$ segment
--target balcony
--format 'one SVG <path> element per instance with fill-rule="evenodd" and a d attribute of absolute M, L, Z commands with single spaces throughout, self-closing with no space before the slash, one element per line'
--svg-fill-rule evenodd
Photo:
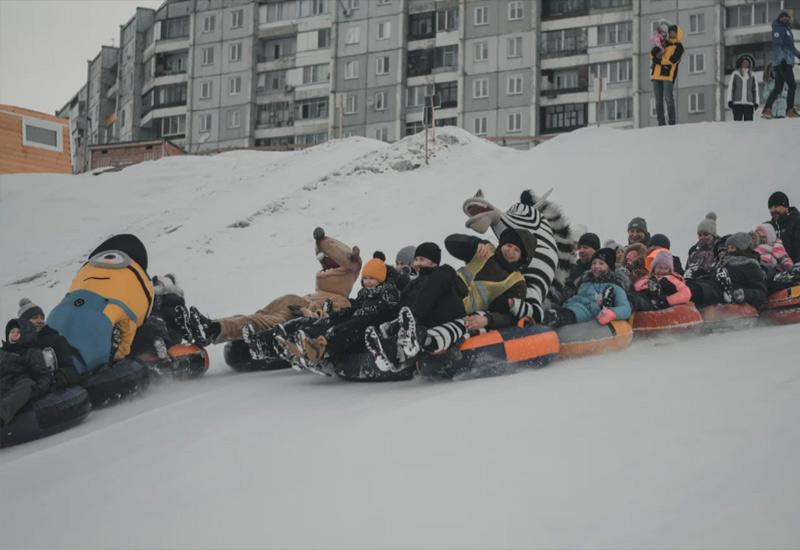
<path fill-rule="evenodd" d="M 544 0 L 542 4 L 542 20 L 545 21 L 576 17 L 586 16 L 595 13 L 631 9 L 632 5 L 632 0 Z"/>

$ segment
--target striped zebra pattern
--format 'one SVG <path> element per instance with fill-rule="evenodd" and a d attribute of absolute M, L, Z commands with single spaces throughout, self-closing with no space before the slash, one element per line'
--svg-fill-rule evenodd
<path fill-rule="evenodd" d="M 448 349 L 456 342 L 465 336 L 467 332 L 465 322 L 462 318 L 427 330 L 425 342 L 423 347 L 426 352 L 433 353 L 440 352 Z"/>

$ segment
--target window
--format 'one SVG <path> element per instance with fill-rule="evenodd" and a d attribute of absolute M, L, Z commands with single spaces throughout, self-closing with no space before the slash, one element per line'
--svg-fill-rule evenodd
<path fill-rule="evenodd" d="M 289 102 L 277 102 L 258 106 L 257 119 L 257 127 L 276 127 L 289 126 L 293 125 L 294 121 L 291 108 Z"/>
<path fill-rule="evenodd" d="M 457 107 L 458 103 L 458 84 L 456 80 L 451 82 L 439 83 L 435 84 L 434 93 L 438 96 L 440 107 L 444 109 L 448 108 Z"/>
<path fill-rule="evenodd" d="M 632 23 L 630 21 L 625 22 L 603 25 L 598 26 L 598 46 L 621 44 L 622 43 L 630 43 L 632 39 Z"/>
<path fill-rule="evenodd" d="M 126 111 L 127 110 L 123 109 L 120 112 L 120 128 L 124 128 L 126 124 Z"/>
<path fill-rule="evenodd" d="M 374 109 L 377 111 L 381 111 L 386 110 L 387 106 L 386 105 L 386 92 L 376 92 L 374 96 Z"/>
<path fill-rule="evenodd" d="M 317 49 L 329 48 L 331 41 L 331 28 L 326 28 L 324 29 L 319 29 L 317 32 Z"/>
<path fill-rule="evenodd" d="M 488 25 L 488 10 L 487 6 L 479 6 L 474 8 L 473 17 L 473 22 L 474 26 Z"/>
<path fill-rule="evenodd" d="M 287 70 L 263 72 L 257 74 L 257 93 L 281 93 L 285 91 Z"/>
<path fill-rule="evenodd" d="M 542 37 L 542 57 L 548 57 L 574 55 L 586 52 L 587 41 L 585 28 L 563 29 L 565 30 L 550 31 L 541 33 Z"/>
<path fill-rule="evenodd" d="M 407 52 L 407 76 L 418 76 L 430 74 L 433 67 L 433 50 L 427 49 L 422 50 L 412 50 Z"/>
<path fill-rule="evenodd" d="M 354 60 L 352 61 L 346 61 L 345 64 L 344 79 L 346 80 L 359 78 L 359 60 Z"/>
<path fill-rule="evenodd" d="M 689 54 L 689 73 L 703 73 L 705 69 L 704 66 L 704 53 L 697 53 L 695 54 Z"/>
<path fill-rule="evenodd" d="M 214 61 L 214 47 L 205 47 L 201 49 L 201 65 L 205 66 L 212 65 Z"/>
<path fill-rule="evenodd" d="M 240 10 L 235 10 L 231 12 L 231 29 L 241 28 L 243 25 L 243 21 L 244 17 L 243 10 L 239 9 Z"/>
<path fill-rule="evenodd" d="M 354 94 L 348 94 L 346 97 L 346 101 L 344 113 L 345 115 L 354 114 L 357 112 L 357 96 Z"/>
<path fill-rule="evenodd" d="M 507 39 L 507 58 L 516 58 L 522 56 L 522 37 L 514 37 Z"/>
<path fill-rule="evenodd" d="M 458 19 L 459 7 L 452 7 L 454 8 L 442 9 L 437 10 L 436 15 L 436 28 L 438 32 L 446 32 L 453 31 L 458 29 Z"/>
<path fill-rule="evenodd" d="M 557 72 L 553 75 L 553 82 L 557 90 L 576 89 L 579 87 L 579 70 L 566 70 Z"/>
<path fill-rule="evenodd" d="M 376 75 L 385 75 L 389 73 L 389 56 L 383 56 L 376 58 Z"/>
<path fill-rule="evenodd" d="M 689 20 L 690 21 L 689 28 L 689 33 L 700 33 L 704 32 L 705 28 L 704 15 L 703 13 L 696 14 L 690 15 Z"/>
<path fill-rule="evenodd" d="M 475 45 L 475 61 L 484 61 L 488 60 L 488 42 L 476 42 Z"/>
<path fill-rule="evenodd" d="M 510 75 L 507 79 L 507 95 L 518 95 L 523 93 L 523 75 Z"/>
<path fill-rule="evenodd" d="M 229 95 L 237 95 L 241 93 L 241 76 L 229 77 Z"/>
<path fill-rule="evenodd" d="M 377 4 L 380 5 L 387 5 L 391 4 L 391 0 L 377 0 Z"/>
<path fill-rule="evenodd" d="M 328 100 L 327 96 L 322 98 L 316 98 L 299 101 L 295 103 L 296 119 L 301 120 L 328 118 Z"/>
<path fill-rule="evenodd" d="M 587 105 L 575 103 L 542 107 L 540 111 L 542 123 L 542 133 L 547 133 L 562 132 L 585 126 L 586 126 L 586 115 Z"/>
<path fill-rule="evenodd" d="M 161 22 L 161 39 L 166 39 L 187 38 L 189 35 L 189 16 L 167 19 L 166 19 Z"/>
<path fill-rule="evenodd" d="M 266 4 L 262 4 L 260 7 L 261 18 L 261 22 L 273 22 L 288 19 L 288 11 L 286 8 L 288 3 L 284 1 L 274 2 Z"/>
<path fill-rule="evenodd" d="M 484 116 L 480 117 L 476 117 L 473 122 L 474 122 L 474 134 L 480 136 L 487 135 L 487 117 Z"/>
<path fill-rule="evenodd" d="M 409 14 L 409 31 L 408 40 L 414 40 L 433 38 L 435 35 L 435 28 L 434 26 L 435 12 L 427 12 L 423 13 Z"/>
<path fill-rule="evenodd" d="M 451 46 L 444 46 L 435 48 L 434 53 L 433 68 L 446 67 L 455 67 L 458 63 L 458 45 L 453 45 Z"/>
<path fill-rule="evenodd" d="M 512 133 L 521 132 L 521 113 L 510 113 L 507 118 L 507 132 Z"/>
<path fill-rule="evenodd" d="M 378 22 L 377 33 L 377 40 L 385 40 L 390 38 L 391 34 L 391 21 Z"/>
<path fill-rule="evenodd" d="M 593 79 L 598 78 L 606 79 L 609 84 L 623 82 L 627 82 L 631 80 L 632 63 L 630 59 L 626 59 L 618 61 L 594 64 L 591 67 L 591 75 Z"/>
<path fill-rule="evenodd" d="M 474 99 L 487 98 L 489 97 L 489 83 L 488 78 L 481 78 L 473 81 L 473 94 L 472 96 Z"/>
<path fill-rule="evenodd" d="M 328 134 L 327 131 L 317 133 L 298 135 L 296 138 L 296 143 L 300 145 L 317 145 L 326 142 L 328 138 Z"/>
<path fill-rule="evenodd" d="M 207 80 L 202 82 L 201 81 L 200 94 L 200 99 L 210 99 L 212 96 L 212 81 Z"/>
<path fill-rule="evenodd" d="M 360 27 L 354 26 L 346 29 L 346 33 L 345 44 L 349 45 L 358 44 L 360 41 Z"/>
<path fill-rule="evenodd" d="M 29 146 L 59 152 L 63 152 L 63 141 L 62 131 L 63 127 L 59 124 L 45 121 L 23 118 L 23 125 L 24 129 L 23 140 L 23 146 Z"/>
<path fill-rule="evenodd" d="M 178 115 L 167 117 L 160 119 L 161 123 L 160 125 L 161 137 L 176 136 L 181 136 L 185 134 L 185 115 Z"/>
<path fill-rule="evenodd" d="M 517 0 L 508 3 L 508 21 L 521 20 L 523 17 L 523 5 L 522 1 Z"/>
<path fill-rule="evenodd" d="M 241 60 L 242 54 L 242 45 L 240 41 L 236 43 L 230 44 L 229 49 L 229 62 L 237 62 Z"/>
<path fill-rule="evenodd" d="M 420 107 L 424 105 L 425 97 L 428 96 L 433 95 L 434 91 L 434 86 L 429 84 L 424 85 L 414 86 L 407 88 L 406 93 L 406 101 L 405 105 L 407 108 Z"/>
<path fill-rule="evenodd" d="M 347 10 L 350 11 L 358 10 L 360 7 L 360 0 L 347 0 Z"/>
<path fill-rule="evenodd" d="M 303 67 L 303 84 L 307 84 L 325 82 L 330 79 L 330 70 L 328 62 L 321 64 L 309 65 Z"/>
<path fill-rule="evenodd" d="M 419 121 L 420 122 L 412 122 L 406 123 L 405 130 L 405 135 L 408 136 L 416 134 L 424 130 L 425 126 L 423 122 Z"/>
<path fill-rule="evenodd" d="M 375 139 L 382 141 L 388 141 L 388 128 L 386 127 L 381 127 L 376 129 L 375 134 Z"/>
<path fill-rule="evenodd" d="M 154 89 L 155 94 L 155 106 L 161 107 L 164 106 L 185 105 L 187 98 L 187 84 L 184 83 L 162 86 L 161 86 Z"/>
<path fill-rule="evenodd" d="M 241 123 L 241 112 L 238 110 L 228 111 L 228 122 L 227 127 L 230 129 L 239 128 Z"/>
<path fill-rule="evenodd" d="M 212 117 L 213 116 L 209 113 L 205 114 L 201 114 L 199 117 L 199 122 L 200 132 L 206 133 L 211 131 Z"/>
<path fill-rule="evenodd" d="M 215 28 L 215 19 L 216 19 L 215 15 L 208 15 L 203 18 L 203 24 L 202 33 L 209 33 L 214 32 Z"/>
<path fill-rule="evenodd" d="M 621 99 L 609 100 L 600 102 L 598 110 L 598 121 L 615 121 L 632 119 L 633 115 L 633 111 L 632 98 L 623 98 Z"/>
<path fill-rule="evenodd" d="M 705 111 L 704 93 L 690 93 L 689 96 L 689 113 L 700 113 Z"/>
<path fill-rule="evenodd" d="M 299 17 L 305 17 L 319 15 L 327 13 L 327 0 L 299 0 Z"/>

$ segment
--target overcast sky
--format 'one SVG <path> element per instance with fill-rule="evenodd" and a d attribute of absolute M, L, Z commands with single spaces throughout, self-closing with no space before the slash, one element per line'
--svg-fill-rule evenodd
<path fill-rule="evenodd" d="M 52 113 L 68 102 L 87 80 L 87 60 L 94 58 L 102 45 L 119 45 L 119 26 L 126 23 L 134 14 L 137 6 L 154 9 L 162 5 L 162 0 L 0 0 L 0 103 Z"/>

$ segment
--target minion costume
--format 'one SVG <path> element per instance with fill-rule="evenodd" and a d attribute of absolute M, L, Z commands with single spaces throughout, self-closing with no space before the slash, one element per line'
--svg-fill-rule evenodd
<path fill-rule="evenodd" d="M 153 302 L 154 290 L 147 272 L 147 252 L 142 242 L 135 235 L 121 234 L 108 239 L 94 250 L 73 280 L 69 291 L 64 298 L 50 313 L 46 323 L 66 337 L 73 349 L 76 369 L 82 375 L 93 372 L 104 366 L 127 356 L 137 329 L 143 324 L 150 312 Z M 114 351 L 114 327 L 119 330 L 118 343 Z"/>

